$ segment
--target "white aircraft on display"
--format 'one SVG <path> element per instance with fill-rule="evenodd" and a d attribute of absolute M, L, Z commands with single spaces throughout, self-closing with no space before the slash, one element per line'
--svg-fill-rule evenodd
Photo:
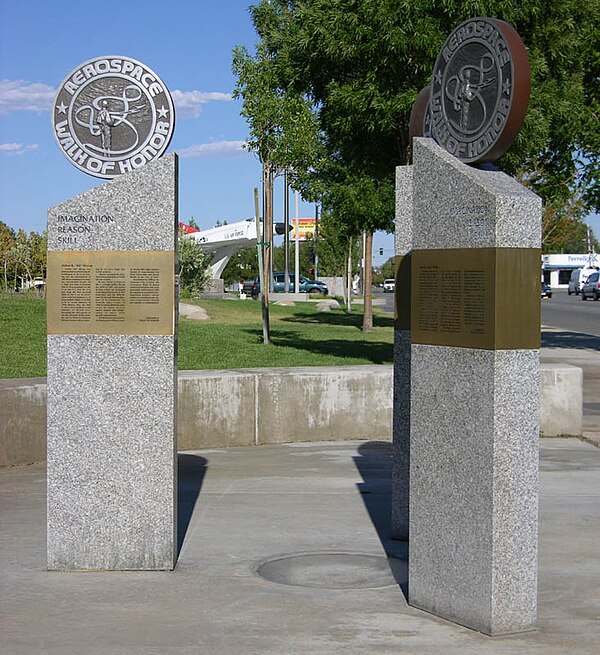
<path fill-rule="evenodd" d="M 198 230 L 183 223 L 179 223 L 180 229 L 199 244 L 203 251 L 215 253 L 211 266 L 213 279 L 219 279 L 227 263 L 233 254 L 239 249 L 255 246 L 257 239 L 255 218 L 204 230 Z"/>
<path fill-rule="evenodd" d="M 219 279 L 230 258 L 238 249 L 255 246 L 257 241 L 256 222 L 254 218 L 205 230 L 199 230 L 181 222 L 179 224 L 179 229 L 185 234 L 192 238 L 199 244 L 203 251 L 214 253 L 211 269 L 213 279 Z M 274 226 L 275 234 L 280 235 L 284 234 L 284 224 L 276 222 Z M 302 231 L 302 221 L 309 222 L 313 219 L 298 219 Z M 305 240 L 305 236 L 299 235 L 299 240 Z"/>

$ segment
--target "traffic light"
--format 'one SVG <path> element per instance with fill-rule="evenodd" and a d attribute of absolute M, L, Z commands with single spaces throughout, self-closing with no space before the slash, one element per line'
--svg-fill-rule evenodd
<path fill-rule="evenodd" d="M 379 255 L 382 256 L 383 256 L 384 251 L 383 248 L 380 248 L 379 251 Z"/>
<path fill-rule="evenodd" d="M 315 263 L 315 253 L 313 248 L 309 248 L 308 255 L 308 259 L 310 263 Z"/>
<path fill-rule="evenodd" d="M 285 223 L 281 222 L 278 222 L 274 223 L 275 233 L 278 235 L 283 235 L 285 232 Z M 289 224 L 288 229 L 289 233 L 293 230 L 293 226 Z"/>

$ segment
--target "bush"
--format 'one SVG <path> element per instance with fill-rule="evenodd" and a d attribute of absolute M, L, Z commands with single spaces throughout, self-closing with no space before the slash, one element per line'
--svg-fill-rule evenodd
<path fill-rule="evenodd" d="M 211 256 L 203 252 L 198 243 L 188 236 L 181 234 L 179 236 L 179 273 L 180 297 L 185 298 L 190 298 L 199 297 L 202 292 L 210 288 L 212 278 L 210 266 Z"/>

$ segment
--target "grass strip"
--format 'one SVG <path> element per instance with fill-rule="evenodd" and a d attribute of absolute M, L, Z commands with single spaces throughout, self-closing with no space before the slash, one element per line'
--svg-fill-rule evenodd
<path fill-rule="evenodd" d="M 375 313 L 375 328 L 369 333 L 362 333 L 362 312 L 355 312 L 349 315 L 340 309 L 325 313 L 316 311 L 315 303 L 300 303 L 292 307 L 270 305 L 272 345 L 266 346 L 262 343 L 262 329 L 260 303 L 253 301 L 211 299 L 195 302 L 206 310 L 210 318 L 206 321 L 196 321 L 181 317 L 179 326 L 178 363 L 180 370 L 227 369 L 261 367 L 333 366 L 340 365 L 391 364 L 393 355 L 393 320 L 391 316 Z M 0 378 L 38 377 L 46 374 L 45 301 L 25 294 L 0 298 Z"/>

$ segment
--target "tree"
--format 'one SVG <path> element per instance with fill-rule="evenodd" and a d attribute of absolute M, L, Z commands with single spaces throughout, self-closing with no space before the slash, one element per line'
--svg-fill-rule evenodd
<path fill-rule="evenodd" d="M 47 231 L 45 230 L 41 235 L 34 231 L 29 234 L 28 241 L 28 246 L 30 253 L 32 272 L 33 276 L 45 278 L 46 274 L 47 248 Z"/>
<path fill-rule="evenodd" d="M 210 266 L 211 256 L 203 252 L 199 245 L 195 240 L 180 232 L 178 241 L 179 255 L 179 275 L 180 293 L 182 297 L 197 297 L 211 285 L 211 275 Z"/>
<path fill-rule="evenodd" d="M 243 248 L 234 253 L 228 262 L 224 269 L 221 277 L 226 285 L 232 284 L 233 282 L 253 279 L 258 276 L 258 269 L 257 252 L 255 247 Z"/>
<path fill-rule="evenodd" d="M 581 184 L 585 207 L 594 208 L 593 179 L 597 186 L 598 146 L 597 114 L 598 110 L 598 0 L 527 0 L 517 3 L 512 0 L 448 0 L 440 1 L 355 0 L 270 0 L 253 8 L 253 18 L 263 45 L 290 91 L 309 95 L 318 111 L 319 129 L 324 132 L 329 153 L 338 160 L 381 181 L 390 176 L 394 166 L 408 162 L 409 150 L 407 125 L 412 104 L 419 90 L 429 82 L 433 63 L 450 29 L 465 19 L 477 15 L 490 15 L 506 20 L 516 28 L 528 48 L 532 72 L 532 90 L 528 116 L 514 146 L 498 164 L 511 175 L 520 170 L 544 170 L 538 186 L 544 199 Z"/>
<path fill-rule="evenodd" d="M 346 206 L 344 217 L 355 236 L 364 230 L 368 235 L 377 229 L 392 229 L 394 168 L 409 162 L 408 122 L 412 105 L 420 89 L 429 83 L 434 61 L 449 31 L 468 17 L 487 14 L 506 20 L 518 30 L 528 49 L 532 73 L 532 91 L 527 117 L 513 147 L 497 164 L 510 175 L 529 176 L 529 184 L 547 202 L 560 207 L 575 193 L 580 198 L 584 212 L 598 208 L 598 41 L 597 18 L 600 0 L 460 0 L 263 0 L 250 10 L 260 40 L 255 57 L 237 50 L 238 88 L 257 148 L 269 144 L 270 161 L 281 161 L 282 152 L 296 177 L 294 184 L 306 197 L 319 196 L 325 212 Z M 307 123 L 295 125 L 272 109 L 300 102 Z M 293 130 L 302 135 L 294 152 Z"/>
<path fill-rule="evenodd" d="M 47 246 L 47 236 L 45 230 L 41 235 L 34 231 L 28 233 L 22 228 L 16 232 L 0 220 L 0 255 L 2 263 L 2 284 L 5 289 L 9 288 L 9 274 L 12 279 L 11 283 L 12 289 L 18 289 L 26 285 L 31 287 L 35 277 L 45 278 L 46 272 Z"/>
<path fill-rule="evenodd" d="M 378 284 L 382 284 L 385 279 L 391 279 L 395 278 L 395 257 L 391 257 L 378 268 L 374 270 L 374 281 Z"/>
<path fill-rule="evenodd" d="M 15 244 L 15 231 L 5 223 L 0 220 L 0 255 L 2 262 L 3 283 L 4 289 L 8 289 L 8 272 L 9 266 L 12 260 L 9 254 L 14 246 Z"/>

